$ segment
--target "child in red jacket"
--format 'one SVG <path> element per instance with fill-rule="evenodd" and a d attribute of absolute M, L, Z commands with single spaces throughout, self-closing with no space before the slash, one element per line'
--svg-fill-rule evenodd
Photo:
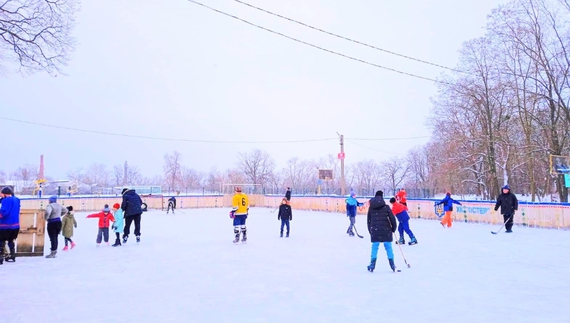
<path fill-rule="evenodd" d="M 109 221 L 115 222 L 115 219 L 113 215 L 110 211 L 109 206 L 105 204 L 104 208 L 101 212 L 93 214 L 87 216 L 87 218 L 98 218 L 99 220 L 98 226 L 99 228 L 96 243 L 97 241 L 97 247 L 99 247 L 103 238 L 106 244 L 109 245 Z"/>

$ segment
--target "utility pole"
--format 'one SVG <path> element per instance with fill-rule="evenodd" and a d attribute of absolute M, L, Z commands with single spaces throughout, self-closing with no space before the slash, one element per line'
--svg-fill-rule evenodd
<path fill-rule="evenodd" d="M 340 136 L 340 152 L 338 155 L 339 160 L 340 158 L 341 164 L 341 176 L 340 180 L 341 190 L 341 195 L 345 196 L 346 192 L 345 172 L 344 169 L 344 160 L 345 156 L 344 149 L 344 136 L 340 134 L 336 133 Z"/>

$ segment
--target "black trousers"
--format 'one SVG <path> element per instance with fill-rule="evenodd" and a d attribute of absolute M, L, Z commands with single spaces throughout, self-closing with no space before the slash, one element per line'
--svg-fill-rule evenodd
<path fill-rule="evenodd" d="M 504 219 L 505 223 L 505 229 L 508 231 L 512 229 L 513 225 L 513 223 L 514 213 L 512 214 L 503 214 Z"/>
<path fill-rule="evenodd" d="M 62 228 L 62 224 L 60 220 L 56 222 L 51 222 L 47 224 L 47 230 L 48 234 L 51 244 L 51 251 L 57 251 L 58 245 L 58 237 L 60 233 Z"/>
<path fill-rule="evenodd" d="M 128 236 L 130 233 L 130 227 L 132 222 L 134 221 L 134 225 L 135 227 L 134 232 L 135 236 L 140 236 L 141 234 L 140 232 L 141 214 L 137 214 L 139 215 L 134 215 L 125 217 L 125 224 L 124 233 L 123 231 L 124 236 Z"/>
<path fill-rule="evenodd" d="M 109 240 L 109 229 L 108 227 L 106 228 L 99 228 L 96 242 L 98 243 L 96 244 L 100 244 L 103 238 L 105 242 L 108 242 Z"/>

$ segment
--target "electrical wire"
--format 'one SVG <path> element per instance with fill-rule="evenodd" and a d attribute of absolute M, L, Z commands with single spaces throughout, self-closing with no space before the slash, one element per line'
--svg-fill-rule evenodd
<path fill-rule="evenodd" d="M 117 133 L 93 130 L 76 128 L 42 123 L 11 118 L 0 116 L 0 120 L 3 120 L 20 123 L 45 127 L 63 130 L 97 134 L 133 138 L 156 140 L 201 143 L 224 144 L 279 144 L 294 143 L 317 142 L 338 140 L 338 138 L 306 139 L 296 140 L 272 141 L 224 141 L 206 140 L 192 139 L 176 138 L 158 137 L 137 135 Z M 427 138 L 431 136 L 421 136 L 419 137 L 382 138 L 356 138 L 344 137 L 348 140 L 355 141 L 359 140 L 364 141 L 384 141 L 405 140 L 423 138 Z M 369 148 L 364 146 L 362 147 Z"/>
<path fill-rule="evenodd" d="M 426 77 L 410 73 L 387 67 L 373 63 L 357 58 L 347 55 L 316 45 L 298 39 L 253 23 L 239 17 L 208 6 L 199 2 L 192 0 L 187 0 L 187 1 L 203 7 L 218 13 L 237 20 L 247 24 L 263 30 L 280 36 L 299 43 L 345 58 L 382 69 L 408 76 L 420 79 L 442 84 L 451 85 L 450 83 Z"/>
<path fill-rule="evenodd" d="M 416 136 L 412 137 L 408 137 L 390 138 L 347 138 L 347 139 L 363 141 L 384 141 L 403 140 L 409 140 L 418 139 L 429 138 L 432 136 Z"/>
<path fill-rule="evenodd" d="M 3 117 L 0 116 L 0 119 L 15 122 L 52 128 L 73 131 L 105 135 L 154 140 L 200 143 L 221 144 L 282 144 L 293 143 L 316 142 L 338 140 L 338 138 L 311 139 L 299 140 L 273 141 L 223 141 L 207 140 L 189 139 L 173 138 L 157 137 L 136 135 L 116 133 L 92 130 L 83 129 L 47 124 L 16 119 Z"/>
<path fill-rule="evenodd" d="M 232 0 L 238 3 L 263 12 L 280 18 L 303 26 L 320 32 L 335 37 L 354 43 L 374 49 L 383 52 L 410 60 L 433 66 L 445 69 L 456 72 L 465 73 L 466 72 L 438 64 L 423 60 L 384 49 L 356 40 L 337 34 L 318 28 L 302 22 L 267 10 L 250 4 L 239 0 Z"/>
<path fill-rule="evenodd" d="M 397 153 L 386 151 L 381 150 L 369 147 L 358 143 L 354 141 L 347 138 L 346 139 L 347 141 L 352 143 L 358 146 L 371 150 L 383 153 L 395 155 L 401 155 L 401 153 Z"/>

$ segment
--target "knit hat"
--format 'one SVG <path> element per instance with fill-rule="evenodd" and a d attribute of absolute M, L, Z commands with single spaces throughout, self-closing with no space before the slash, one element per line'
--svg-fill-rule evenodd
<path fill-rule="evenodd" d="M 128 192 L 128 188 L 123 188 L 122 193 L 121 191 L 122 196 L 127 190 Z"/>
<path fill-rule="evenodd" d="M 49 197 L 49 203 L 56 203 L 57 199 L 57 196 L 53 196 Z"/>
<path fill-rule="evenodd" d="M 375 197 L 379 197 L 377 196 L 383 197 L 383 191 L 380 190 L 375 193 Z"/>
<path fill-rule="evenodd" d="M 120 207 L 121 206 L 117 203 L 116 202 L 113 206 L 114 209 L 119 209 Z"/>
<path fill-rule="evenodd" d="M 389 203 L 393 204 L 397 201 L 396 200 L 393 196 L 391 199 L 390 197 Z"/>
<path fill-rule="evenodd" d="M 73 206 L 68 206 L 66 207 L 69 212 L 73 211 Z"/>
<path fill-rule="evenodd" d="M 447 192 L 446 193 L 447 196 L 451 196 L 451 194 L 449 191 Z"/>
<path fill-rule="evenodd" d="M 13 195 L 13 192 L 11 188 L 9 187 L 6 187 L 2 188 L 1 192 L 2 194 Z"/>
<path fill-rule="evenodd" d="M 108 204 L 105 204 L 104 209 L 103 207 L 103 212 L 110 212 L 110 210 Z"/>
<path fill-rule="evenodd" d="M 510 186 L 508 184 L 506 185 L 505 185 L 501 188 L 504 189 L 510 190 Z"/>
<path fill-rule="evenodd" d="M 356 197 L 357 194 L 355 192 L 351 192 L 350 195 L 352 197 Z"/>

